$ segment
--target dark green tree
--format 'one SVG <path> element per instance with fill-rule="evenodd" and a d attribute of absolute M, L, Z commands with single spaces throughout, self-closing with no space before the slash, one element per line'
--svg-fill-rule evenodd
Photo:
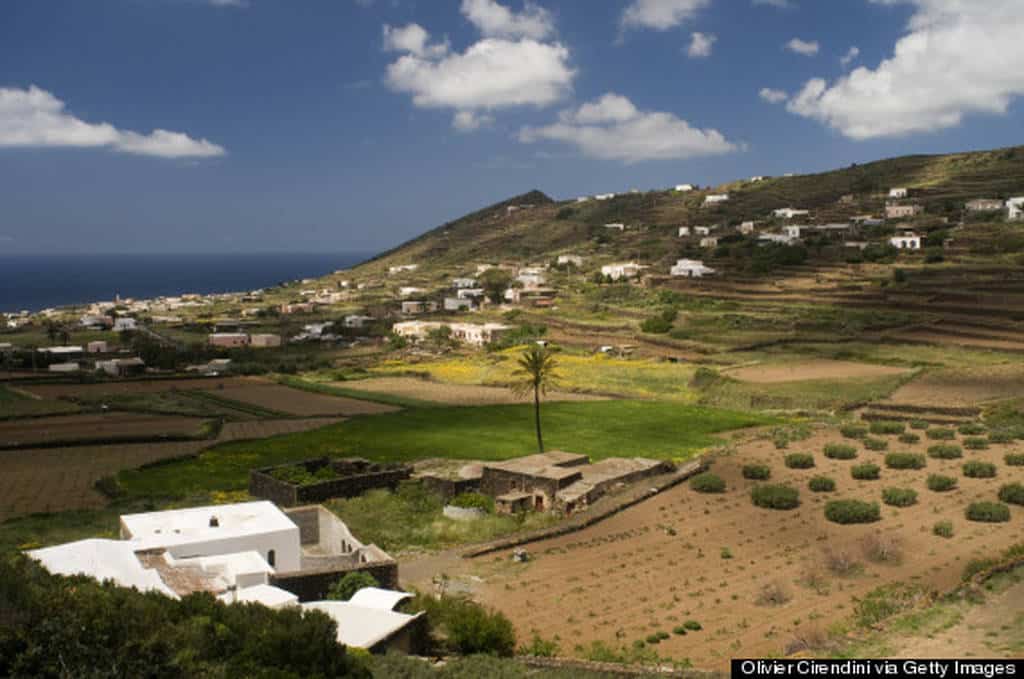
<path fill-rule="evenodd" d="M 547 347 L 539 344 L 534 344 L 523 352 L 517 361 L 518 367 L 513 374 L 515 380 L 510 386 L 514 394 L 521 397 L 532 394 L 534 402 L 535 423 L 538 448 L 538 452 L 544 452 L 540 411 L 541 396 L 546 394 L 548 389 L 552 388 L 556 385 L 557 379 L 556 369 L 557 363 L 553 354 Z"/>

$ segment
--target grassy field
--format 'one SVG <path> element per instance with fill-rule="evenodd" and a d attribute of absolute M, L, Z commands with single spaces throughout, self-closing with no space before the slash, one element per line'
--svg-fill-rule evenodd
<path fill-rule="evenodd" d="M 77 412 L 81 409 L 75 404 L 59 400 L 43 399 L 34 399 L 5 386 L 0 384 L 0 420 L 5 419 L 40 416 L 56 414 L 68 414 Z"/>
<path fill-rule="evenodd" d="M 498 406 L 411 409 L 395 413 L 359 418 L 305 433 L 223 445 L 202 453 L 198 458 L 122 473 L 117 477 L 127 495 L 139 497 L 173 497 L 208 491 L 228 491 L 246 488 L 250 468 L 325 455 L 358 455 L 372 460 L 407 461 L 430 457 L 499 460 L 535 452 L 532 405 L 504 405 Z M 680 460 L 720 441 L 715 435 L 739 428 L 772 423 L 773 419 L 751 414 L 665 402 L 617 401 L 595 401 L 545 404 L 543 414 L 546 447 L 588 454 L 595 460 L 613 456 L 635 456 Z"/>
<path fill-rule="evenodd" d="M 835 411 L 854 404 L 885 398 L 912 378 L 912 374 L 871 378 L 853 378 L 808 380 L 763 384 L 750 383 L 729 379 L 719 379 L 707 387 L 701 398 L 701 403 L 722 408 L 766 410 L 802 410 Z"/>

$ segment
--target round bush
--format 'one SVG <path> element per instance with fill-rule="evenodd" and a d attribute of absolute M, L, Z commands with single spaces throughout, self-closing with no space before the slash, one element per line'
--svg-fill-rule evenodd
<path fill-rule="evenodd" d="M 840 432 L 845 438 L 856 439 L 863 439 L 868 433 L 868 427 L 857 424 L 848 424 L 843 426 L 840 428 Z"/>
<path fill-rule="evenodd" d="M 857 458 L 857 450 L 853 445 L 845 444 L 827 444 L 824 448 L 824 453 L 827 458 L 841 460 L 847 460 Z"/>
<path fill-rule="evenodd" d="M 949 521 L 940 521 L 933 525 L 933 533 L 934 535 L 946 538 L 952 538 L 954 533 L 953 523 Z"/>
<path fill-rule="evenodd" d="M 773 485 L 761 485 L 751 489 L 751 498 L 754 505 L 759 507 L 780 510 L 787 510 L 796 508 L 799 504 L 799 494 L 796 489 L 785 485 L 775 484 Z"/>
<path fill-rule="evenodd" d="M 974 422 L 970 422 L 959 425 L 958 429 L 959 433 L 966 436 L 974 436 L 984 434 L 986 431 L 986 427 L 980 423 Z"/>
<path fill-rule="evenodd" d="M 929 439 L 936 440 L 955 440 L 956 433 L 953 429 L 945 428 L 932 428 L 927 430 L 926 434 Z"/>
<path fill-rule="evenodd" d="M 683 627 L 687 630 L 692 631 L 698 631 L 702 630 L 702 625 L 698 621 L 690 619 L 692 620 L 687 620 L 683 623 Z"/>
<path fill-rule="evenodd" d="M 936 444 L 929 447 L 927 452 L 930 457 L 937 459 L 956 459 L 961 458 L 963 454 L 962 449 L 958 444 Z"/>
<path fill-rule="evenodd" d="M 752 480 L 766 480 L 770 478 L 771 474 L 770 468 L 766 465 L 762 464 L 750 464 L 742 466 L 742 474 L 744 478 Z"/>
<path fill-rule="evenodd" d="M 810 479 L 808 483 L 809 489 L 813 492 L 833 492 L 836 487 L 836 483 L 832 478 L 824 476 L 817 476 Z"/>
<path fill-rule="evenodd" d="M 964 464 L 962 468 L 964 476 L 971 478 L 994 478 L 996 475 L 996 468 L 994 464 L 975 460 L 973 460 Z"/>
<path fill-rule="evenodd" d="M 973 450 L 983 450 L 988 448 L 988 439 L 981 437 L 967 437 L 963 439 L 963 446 L 968 449 Z"/>
<path fill-rule="evenodd" d="M 879 479 L 880 473 L 880 466 L 870 463 L 866 463 L 851 467 L 851 474 L 853 479 L 860 480 L 875 480 Z"/>
<path fill-rule="evenodd" d="M 910 428 L 917 430 L 927 430 L 931 424 L 924 420 L 919 419 L 915 419 L 910 421 Z"/>
<path fill-rule="evenodd" d="M 899 441 L 904 444 L 914 444 L 919 443 L 921 439 L 919 435 L 915 433 L 909 432 L 905 432 L 898 437 Z"/>
<path fill-rule="evenodd" d="M 888 443 L 886 440 L 872 437 L 865 437 L 864 442 L 865 448 L 872 451 L 882 451 L 888 449 Z"/>
<path fill-rule="evenodd" d="M 1011 443 L 1016 439 L 1012 431 L 996 431 L 989 433 L 988 438 L 989 443 L 996 444 L 1006 444 Z"/>
<path fill-rule="evenodd" d="M 902 434 L 905 430 L 904 423 L 885 420 L 871 422 L 869 429 L 872 434 L 885 435 L 893 435 Z"/>
<path fill-rule="evenodd" d="M 880 507 L 878 503 L 870 503 L 858 500 L 837 500 L 826 503 L 825 516 L 830 521 L 841 524 L 851 524 L 870 523 L 880 520 Z"/>
<path fill-rule="evenodd" d="M 1014 483 L 1003 486 L 1000 490 L 998 497 L 1003 502 L 1018 505 L 1024 505 L 1024 486 L 1020 483 Z"/>
<path fill-rule="evenodd" d="M 495 509 L 494 500 L 490 496 L 479 493 L 471 492 L 465 492 L 454 497 L 448 504 L 456 507 L 470 509 L 476 509 L 481 510 L 487 513 L 493 513 Z"/>
<path fill-rule="evenodd" d="M 953 477 L 937 474 L 931 474 L 928 477 L 926 482 L 928 489 L 937 492 L 944 492 L 952 490 L 957 487 L 957 479 Z"/>
<path fill-rule="evenodd" d="M 811 454 L 803 453 L 792 453 L 785 456 L 785 466 L 792 469 L 809 469 L 815 466 L 814 458 Z"/>
<path fill-rule="evenodd" d="M 682 624 L 673 628 L 673 633 L 677 635 L 683 636 L 687 634 L 687 630 Z"/>
<path fill-rule="evenodd" d="M 911 469 L 915 470 L 924 468 L 926 464 L 926 459 L 924 455 L 911 453 L 900 453 L 894 452 L 886 455 L 885 459 L 885 463 L 888 468 L 902 470 Z"/>
<path fill-rule="evenodd" d="M 968 520 L 979 522 L 995 523 L 1008 522 L 1010 518 L 1010 511 L 1007 505 L 997 502 L 975 502 L 968 506 L 965 513 Z"/>
<path fill-rule="evenodd" d="M 1005 463 L 1009 466 L 1024 466 L 1024 454 L 1005 454 L 1004 459 Z"/>
<path fill-rule="evenodd" d="M 723 493 L 726 489 L 726 484 L 722 478 L 710 472 L 704 472 L 691 478 L 689 483 L 692 490 L 702 493 Z"/>
<path fill-rule="evenodd" d="M 887 488 L 883 490 L 882 497 L 885 504 L 897 507 L 905 507 L 913 505 L 917 502 L 918 493 L 912 489 L 900 488 Z"/>

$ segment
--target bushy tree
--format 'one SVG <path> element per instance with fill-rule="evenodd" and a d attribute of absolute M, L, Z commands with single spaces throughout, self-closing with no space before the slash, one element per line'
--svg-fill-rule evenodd
<path fill-rule="evenodd" d="M 381 585 L 374 576 L 368 572 L 364 571 L 353 571 L 346 574 L 339 579 L 328 589 L 327 596 L 329 600 L 347 601 L 351 599 L 353 595 L 361 589 L 368 587 L 378 587 Z"/>

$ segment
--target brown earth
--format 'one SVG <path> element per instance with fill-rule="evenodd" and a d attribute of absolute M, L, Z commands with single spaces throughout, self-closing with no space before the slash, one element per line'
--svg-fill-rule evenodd
<path fill-rule="evenodd" d="M 338 386 L 370 393 L 380 393 L 452 405 L 487 405 L 525 402 L 526 398 L 517 398 L 507 388 L 477 385 L 463 385 L 445 384 L 409 377 L 384 377 L 338 383 Z M 546 401 L 572 401 L 599 400 L 603 397 L 567 392 L 549 392 L 546 397 Z"/>
<path fill-rule="evenodd" d="M 292 415 L 307 417 L 320 416 L 348 416 L 380 414 L 397 411 L 398 407 L 355 399 L 310 392 L 281 385 L 253 380 L 253 381 L 210 390 L 216 396 Z"/>
<path fill-rule="evenodd" d="M 904 368 L 847 361 L 820 359 L 786 363 L 768 363 L 722 370 L 723 374 L 742 381 L 765 384 L 809 380 L 878 377 L 904 374 L 910 371 Z"/>
<path fill-rule="evenodd" d="M 897 389 L 886 401 L 892 403 L 910 405 L 953 406 L 973 406 L 984 402 L 1024 396 L 1024 362 L 1019 363 L 963 369 L 953 369 L 931 370 Z"/>
<path fill-rule="evenodd" d="M 1024 451 L 1024 443 L 997 447 L 968 455 L 993 461 L 999 470 L 997 479 L 963 479 L 959 462 L 929 459 L 925 471 L 883 470 L 881 481 L 855 481 L 848 468 L 860 460 L 882 463 L 883 454 L 861 450 L 857 461 L 833 461 L 820 454 L 824 444 L 843 440 L 834 430 L 824 430 L 790 449 L 815 453 L 816 470 L 789 470 L 781 463 L 784 453 L 765 440 L 739 444 L 736 453 L 717 460 L 715 470 L 729 485 L 725 495 L 701 495 L 684 485 L 667 491 L 583 531 L 527 546 L 534 559 L 523 567 L 509 568 L 509 552 L 481 557 L 462 567 L 484 580 L 473 585 L 475 597 L 509 615 L 522 639 L 536 632 L 549 639 L 558 636 L 565 653 L 594 641 L 625 645 L 658 631 L 668 632 L 688 618 L 701 622 L 704 631 L 674 636 L 657 645 L 657 652 L 674 658 L 690 658 L 697 667 L 724 668 L 730 656 L 756 657 L 780 653 L 797 632 L 811 625 L 822 629 L 852 614 L 854 598 L 891 581 L 913 582 L 942 591 L 953 587 L 970 559 L 993 555 L 1019 539 L 1024 510 L 1013 506 L 1010 524 L 967 523 L 962 513 L 969 502 L 994 498 L 1002 483 L 1024 480 L 1024 468 L 1004 466 L 1001 456 L 1008 450 Z M 828 499 L 855 498 L 878 502 L 885 487 L 907 487 L 919 491 L 919 504 L 902 510 L 882 505 L 882 520 L 872 525 L 842 526 L 826 521 L 822 510 Z M 789 483 L 800 490 L 802 505 L 792 512 L 754 508 L 748 494 L 755 483 L 741 478 L 740 466 L 753 461 L 770 463 L 774 482 Z M 875 536 L 897 540 L 903 557 L 896 563 L 868 562 L 862 540 Z M 825 565 L 825 550 L 850 553 L 861 566 L 856 575 L 834 575 Z M 958 490 L 935 494 L 924 487 L 928 473 L 943 473 L 959 478 Z M 809 493 L 807 479 L 825 473 L 837 481 L 837 493 Z M 777 585 L 790 600 L 775 607 L 756 603 L 765 586 Z M 933 524 L 943 519 L 952 521 L 957 534 L 950 541 L 931 534 Z M 890 438 L 891 448 L 922 452 L 929 444 L 902 445 Z"/>
<path fill-rule="evenodd" d="M 214 378 L 142 380 L 136 380 L 87 384 L 36 384 L 19 386 L 23 390 L 45 398 L 53 398 L 66 397 L 91 399 L 111 395 L 157 393 L 178 390 L 211 390 L 238 386 L 252 383 L 250 379 L 237 377 L 218 377 Z M 263 380 L 262 383 L 272 384 Z"/>
<path fill-rule="evenodd" d="M 216 441 L 198 441 L 146 444 L 104 445 L 67 448 L 50 448 L 0 452 L 0 521 L 26 514 L 101 507 L 106 503 L 106 499 L 92 488 L 96 480 L 119 471 L 166 459 L 195 454 L 208 447 L 232 440 L 255 439 L 313 429 L 339 422 L 340 418 L 313 418 L 226 423 Z"/>
<path fill-rule="evenodd" d="M 18 444 L 35 444 L 51 442 L 88 441 L 169 436 L 199 436 L 203 425 L 207 420 L 201 418 L 153 415 L 130 413 L 104 413 L 55 416 L 23 420 L 0 421 L 0 447 L 12 447 Z"/>

